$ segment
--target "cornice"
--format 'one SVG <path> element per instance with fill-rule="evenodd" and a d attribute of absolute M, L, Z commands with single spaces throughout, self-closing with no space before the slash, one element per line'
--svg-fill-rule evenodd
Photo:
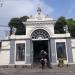
<path fill-rule="evenodd" d="M 28 25 L 41 25 L 50 24 L 48 25 L 53 24 L 57 21 L 54 20 L 50 20 L 52 21 L 31 21 L 23 22 L 23 24 Z"/>

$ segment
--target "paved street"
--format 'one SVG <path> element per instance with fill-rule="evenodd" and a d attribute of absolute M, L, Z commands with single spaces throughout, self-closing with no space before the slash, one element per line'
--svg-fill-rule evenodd
<path fill-rule="evenodd" d="M 43 70 L 40 68 L 31 68 L 33 69 L 29 68 L 0 68 L 0 75 L 75 75 L 75 66 L 71 66 L 62 68 L 54 67 L 52 69 L 48 69 L 48 68 Z"/>

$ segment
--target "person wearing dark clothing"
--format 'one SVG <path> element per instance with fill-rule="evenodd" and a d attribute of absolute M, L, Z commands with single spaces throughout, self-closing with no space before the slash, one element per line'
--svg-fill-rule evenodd
<path fill-rule="evenodd" d="M 42 66 L 42 68 L 43 70 L 45 66 L 45 62 L 43 57 L 40 61 Z"/>
<path fill-rule="evenodd" d="M 41 50 L 40 54 L 41 58 L 46 58 L 47 52 L 43 50 Z"/>
<path fill-rule="evenodd" d="M 40 59 L 41 57 L 40 61 L 42 66 L 42 69 L 46 66 L 47 62 L 47 57 L 46 59 L 47 53 L 47 52 L 43 50 L 41 50 L 40 55 Z"/>

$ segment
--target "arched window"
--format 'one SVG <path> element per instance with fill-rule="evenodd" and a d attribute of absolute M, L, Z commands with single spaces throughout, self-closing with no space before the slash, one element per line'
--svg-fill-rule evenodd
<path fill-rule="evenodd" d="M 31 34 L 31 38 L 34 39 L 48 39 L 49 38 L 49 34 L 44 30 L 42 29 L 38 29 L 36 30 Z"/>

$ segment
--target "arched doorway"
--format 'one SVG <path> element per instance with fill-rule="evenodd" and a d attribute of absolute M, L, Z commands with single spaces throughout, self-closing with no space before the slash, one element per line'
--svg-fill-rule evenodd
<path fill-rule="evenodd" d="M 46 57 L 49 62 L 49 58 L 50 54 L 49 55 L 50 51 L 49 44 L 50 46 L 49 41 L 50 36 L 49 36 L 48 32 L 42 29 L 38 29 L 34 31 L 31 35 L 32 42 L 33 46 L 33 63 L 39 63 L 40 61 L 40 54 L 41 50 L 43 50 L 47 52 L 47 57 Z"/>

